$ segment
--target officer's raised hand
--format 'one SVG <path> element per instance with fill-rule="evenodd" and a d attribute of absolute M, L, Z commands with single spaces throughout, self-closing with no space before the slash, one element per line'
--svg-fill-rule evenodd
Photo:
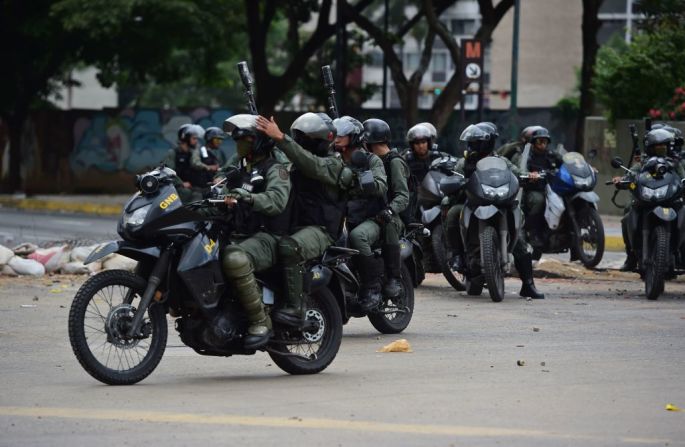
<path fill-rule="evenodd" d="M 280 130 L 272 115 L 269 120 L 262 116 L 258 116 L 256 120 L 256 129 L 269 137 L 275 141 L 282 141 L 286 135 Z"/>

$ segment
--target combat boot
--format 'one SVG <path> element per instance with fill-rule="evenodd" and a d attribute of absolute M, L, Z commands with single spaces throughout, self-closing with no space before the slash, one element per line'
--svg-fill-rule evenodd
<path fill-rule="evenodd" d="M 390 298 L 396 298 L 402 293 L 401 272 L 401 263 L 400 248 L 399 244 L 389 244 L 383 246 L 382 251 L 385 266 L 386 280 L 383 290 L 383 296 Z"/>
<path fill-rule="evenodd" d="M 277 323 L 294 327 L 301 327 L 304 323 L 304 302 L 303 281 L 304 269 L 301 264 L 296 264 L 291 266 L 285 266 L 283 269 L 286 288 L 286 299 L 283 307 L 275 310 L 271 314 L 272 320 Z"/>
<path fill-rule="evenodd" d="M 528 297 L 534 299 L 544 299 L 545 295 L 537 291 L 534 283 L 532 263 L 532 256 L 528 253 L 517 257 L 515 257 L 515 266 L 519 274 L 522 284 L 519 295 L 523 297 Z"/>
<path fill-rule="evenodd" d="M 620 271 L 625 272 L 631 272 L 636 270 L 637 266 L 637 260 L 635 255 L 632 251 L 628 251 L 626 255 L 626 259 L 624 263 L 619 269 Z"/>
<path fill-rule="evenodd" d="M 356 260 L 360 279 L 359 304 L 362 310 L 367 313 L 378 306 L 381 302 L 381 291 L 380 276 L 383 271 L 383 265 L 373 256 L 367 256 L 359 255 Z"/>

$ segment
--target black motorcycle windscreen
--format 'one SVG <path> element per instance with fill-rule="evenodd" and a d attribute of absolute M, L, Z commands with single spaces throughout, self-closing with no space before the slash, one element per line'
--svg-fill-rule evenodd
<path fill-rule="evenodd" d="M 571 175 L 584 178 L 592 175 L 593 171 L 582 155 L 576 152 L 567 152 L 562 158 L 564 164 L 567 170 Z"/>
<path fill-rule="evenodd" d="M 501 158 L 497 157 L 485 157 L 476 163 L 476 175 L 480 184 L 496 187 L 502 186 L 509 183 L 511 175 L 508 164 Z"/>

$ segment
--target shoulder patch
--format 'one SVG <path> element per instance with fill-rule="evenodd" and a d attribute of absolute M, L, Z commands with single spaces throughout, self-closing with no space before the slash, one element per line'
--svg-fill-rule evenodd
<path fill-rule="evenodd" d="M 289 176 L 289 173 L 287 169 L 286 168 L 281 166 L 281 167 L 278 168 L 278 172 L 279 176 L 282 180 L 288 180 Z"/>

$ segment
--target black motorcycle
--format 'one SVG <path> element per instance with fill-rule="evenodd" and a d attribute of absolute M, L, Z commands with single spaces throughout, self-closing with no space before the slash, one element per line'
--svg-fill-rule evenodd
<path fill-rule="evenodd" d="M 427 173 L 418 189 L 418 197 L 421 222 L 430 232 L 430 238 L 424 238 L 425 253 L 424 264 L 426 272 L 435 273 L 442 273 L 452 287 L 459 291 L 465 290 L 463 275 L 452 268 L 450 261 L 454 255 L 445 240 L 444 221 L 448 206 L 442 203 L 445 195 L 439 186 L 442 180 L 455 175 L 455 169 L 458 159 L 452 156 L 435 158 L 431 164 Z"/>
<path fill-rule="evenodd" d="M 637 174 L 628 169 L 620 158 L 616 157 L 611 161 L 612 167 L 626 171 L 627 179 L 615 184 L 617 190 L 629 189 L 633 197 L 633 205 L 630 212 L 624 218 L 627 225 L 629 242 L 636 255 L 638 263 L 637 270 L 644 280 L 647 298 L 655 301 L 664 290 L 665 279 L 671 279 L 685 272 L 685 208 L 683 208 L 683 181 L 675 171 L 675 161 L 669 158 L 652 157 L 647 160 Z M 616 202 L 614 193 L 613 203 L 619 206 Z"/>
<path fill-rule="evenodd" d="M 78 291 L 71 306 L 69 317 L 69 336 L 72 348 L 82 367 L 96 379 L 108 384 L 133 384 L 147 377 L 160 362 L 167 343 L 167 314 L 173 318 L 182 342 L 201 355 L 224 356 L 255 354 L 255 350 L 245 349 L 242 342 L 249 324 L 221 269 L 220 248 L 231 240 L 231 213 L 221 213 L 224 217 L 208 217 L 200 212 L 208 206 L 222 206 L 223 199 L 211 199 L 182 205 L 172 181 L 174 170 L 162 167 L 138 177 L 138 190 L 126 204 L 118 225 L 118 233 L 124 239 L 99 245 L 84 262 L 89 263 L 112 253 L 118 253 L 138 261 L 134 272 L 119 270 L 104 271 L 88 279 Z M 342 331 L 341 308 L 345 310 L 345 303 L 337 300 L 329 287 L 333 272 L 350 254 L 331 249 L 323 257 L 307 266 L 306 320 L 302 328 L 274 326 L 274 336 L 264 348 L 279 367 L 290 374 L 313 374 L 324 370 L 334 359 L 341 343 Z M 284 293 L 280 272 L 273 270 L 257 275 L 268 312 Z"/>
<path fill-rule="evenodd" d="M 487 285 L 492 302 L 501 302 L 504 296 L 504 273 L 510 269 L 510 255 L 517 240 L 522 221 L 522 215 L 516 199 L 519 186 L 517 177 L 513 174 L 504 160 L 498 157 L 486 157 L 477 162 L 475 172 L 465 181 L 458 178 L 443 181 L 441 187 L 446 194 L 455 194 L 463 185 L 467 198 L 460 220 L 460 229 L 467 255 L 467 266 L 480 265 L 478 269 L 467 268 L 466 277 L 466 290 L 469 295 L 481 295 L 483 287 Z M 468 258 L 472 254 L 478 252 L 479 261 Z"/>

